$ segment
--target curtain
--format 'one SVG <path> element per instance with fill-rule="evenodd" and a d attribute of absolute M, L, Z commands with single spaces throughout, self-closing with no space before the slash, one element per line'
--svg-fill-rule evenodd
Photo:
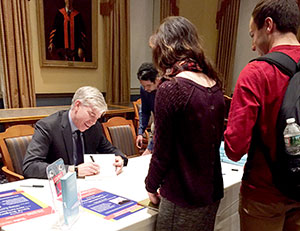
<path fill-rule="evenodd" d="M 235 51 L 236 44 L 237 30 L 239 14 L 240 0 L 219 0 L 218 10 L 217 15 L 216 24 L 217 22 L 218 36 L 218 40 L 216 60 L 216 66 L 221 75 L 221 78 L 223 86 L 224 93 L 231 96 L 231 88 L 233 71 Z"/>
<path fill-rule="evenodd" d="M 129 6 L 130 0 L 101 0 L 100 8 L 100 12 L 103 17 L 104 26 L 103 29 L 105 49 L 104 53 L 105 55 L 105 64 L 106 68 L 104 68 L 105 75 L 107 79 L 107 86 L 106 99 L 107 103 L 128 103 L 130 100 L 130 27 Z"/>
<path fill-rule="evenodd" d="M 176 0 L 160 0 L 160 21 L 161 21 L 165 18 L 169 16 L 178 16 L 179 14 L 179 8 L 177 6 Z"/>
<path fill-rule="evenodd" d="M 3 99 L 5 108 L 13 108 L 32 107 L 36 105 L 35 94 L 35 90 L 33 77 L 33 73 L 31 51 L 31 37 L 29 15 L 29 5 L 28 0 L 0 0 L 0 36 L 2 60 L 3 64 L 1 78 L 1 86 L 3 95 Z"/>

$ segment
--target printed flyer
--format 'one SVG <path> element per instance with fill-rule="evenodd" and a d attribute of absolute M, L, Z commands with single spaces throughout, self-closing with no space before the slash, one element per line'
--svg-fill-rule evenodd
<path fill-rule="evenodd" d="M 94 188 L 91 189 L 87 190 L 81 192 L 82 201 L 81 202 L 82 207 L 95 214 L 99 215 L 107 220 L 118 220 L 143 209 L 145 208 L 139 204 L 135 201 L 104 191 Z"/>
<path fill-rule="evenodd" d="M 12 190 L 0 192 L 0 227 L 10 224 L 23 221 L 52 213 L 52 208 L 45 204 L 32 197 L 26 193 L 22 190 L 17 190 Z"/>

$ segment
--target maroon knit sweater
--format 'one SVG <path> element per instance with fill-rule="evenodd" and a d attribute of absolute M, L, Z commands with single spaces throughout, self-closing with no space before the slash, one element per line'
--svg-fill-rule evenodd
<path fill-rule="evenodd" d="M 149 169 L 148 175 L 145 181 L 147 191 L 154 193 L 159 187 L 161 195 L 174 203 L 183 207 L 199 207 L 207 205 L 219 200 L 223 197 L 223 183 L 219 153 L 219 149 L 223 132 L 224 114 L 224 108 L 225 106 L 222 92 L 217 85 L 210 88 L 203 87 L 190 80 L 183 78 L 177 77 L 172 80 L 162 83 L 157 91 L 155 105 L 155 126 L 154 149 Z"/>

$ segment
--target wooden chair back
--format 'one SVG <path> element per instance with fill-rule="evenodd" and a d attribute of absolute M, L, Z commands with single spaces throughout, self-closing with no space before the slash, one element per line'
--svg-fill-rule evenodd
<path fill-rule="evenodd" d="M 134 120 L 134 124 L 136 128 L 136 132 L 138 130 L 139 124 L 139 113 L 141 106 L 142 102 L 141 104 L 141 98 L 139 98 L 139 99 L 133 102 L 134 111 L 135 115 Z M 147 129 L 149 129 L 150 131 L 151 126 L 154 121 L 154 116 L 152 112 L 151 111 L 151 116 L 149 120 Z"/>
<path fill-rule="evenodd" d="M 136 132 L 138 130 L 139 124 L 139 113 L 141 105 L 141 98 L 139 98 L 139 99 L 133 102 L 134 112 L 134 124 L 136 128 Z"/>
<path fill-rule="evenodd" d="M 139 155 L 139 152 L 135 144 L 136 139 L 136 135 L 135 128 L 133 124 L 132 120 L 126 120 L 125 118 L 121 117 L 112 117 L 106 122 L 102 123 L 103 130 L 106 137 L 113 145 L 119 149 L 129 157 L 134 157 Z"/>
<path fill-rule="evenodd" d="M 224 95 L 222 96 L 224 96 L 225 106 L 225 120 L 224 122 L 226 127 L 227 124 L 229 112 L 232 98 L 230 96 Z"/>
<path fill-rule="evenodd" d="M 2 156 L 3 161 L 3 165 L 2 169 L 8 181 L 10 182 L 25 179 L 22 175 L 23 173 L 22 169 L 23 161 L 28 145 L 30 142 L 34 133 L 34 127 L 27 125 L 15 125 L 7 128 L 5 132 L 0 133 L 0 145 Z"/>

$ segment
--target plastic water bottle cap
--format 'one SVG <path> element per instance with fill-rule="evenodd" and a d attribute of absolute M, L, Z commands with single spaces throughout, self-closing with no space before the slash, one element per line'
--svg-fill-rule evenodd
<path fill-rule="evenodd" d="M 295 122 L 295 118 L 289 118 L 286 120 L 287 124 L 294 123 Z"/>

